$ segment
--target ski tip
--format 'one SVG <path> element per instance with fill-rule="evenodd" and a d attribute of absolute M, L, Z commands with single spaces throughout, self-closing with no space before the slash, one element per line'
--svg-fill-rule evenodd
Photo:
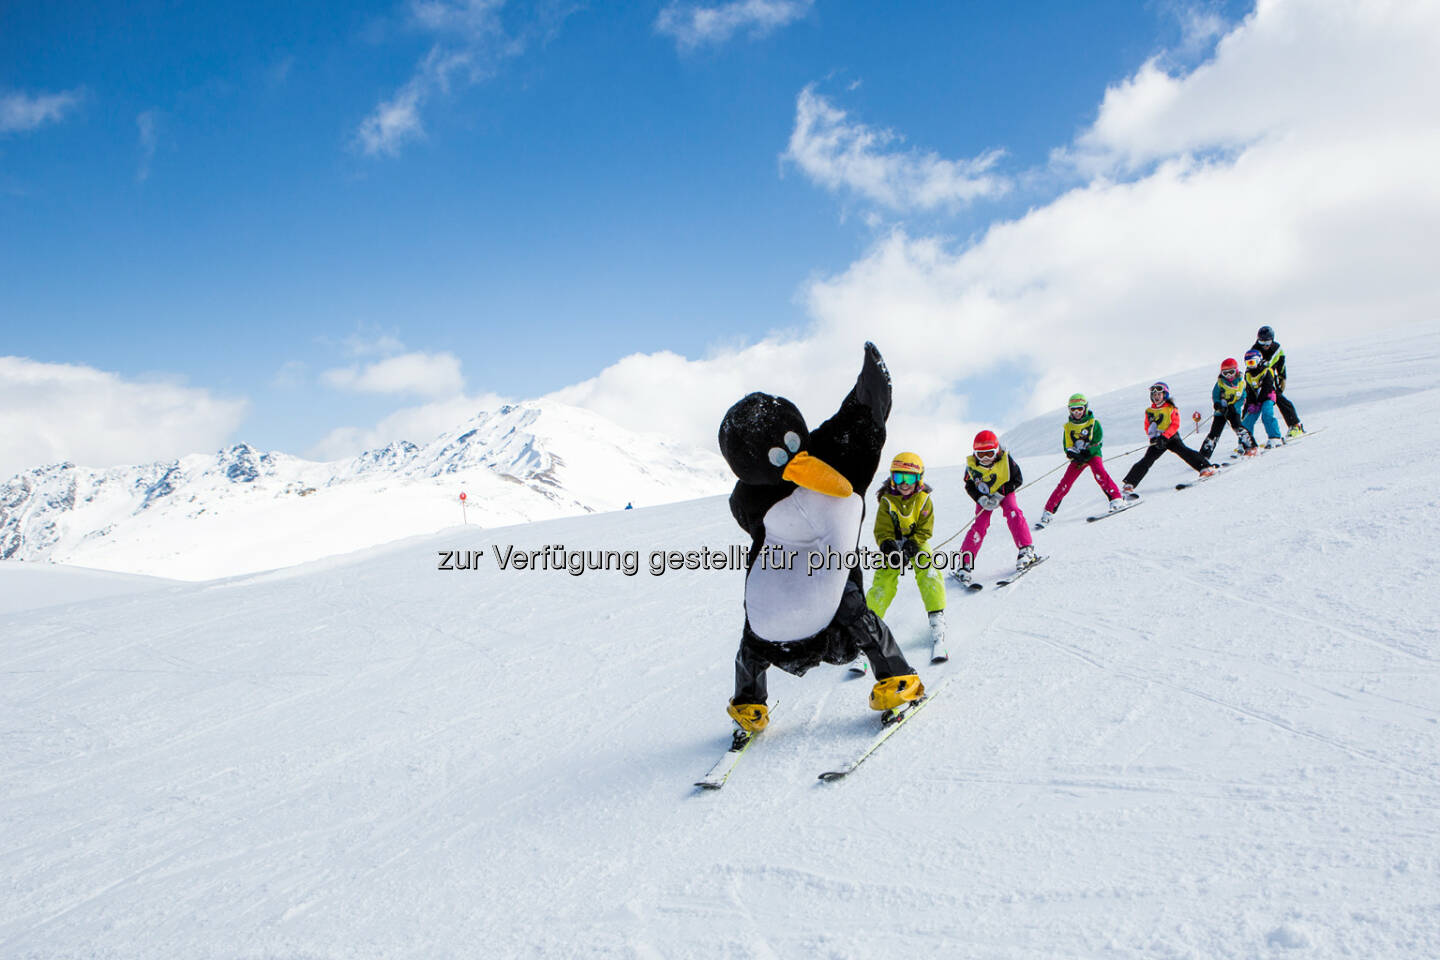
<path fill-rule="evenodd" d="M 948 654 L 944 654 L 940 655 L 931 656 L 930 663 L 933 665 L 948 662 L 949 658 Z"/>
<path fill-rule="evenodd" d="M 694 783 L 695 787 L 705 790 L 719 790 L 723 784 L 704 781 L 698 781 Z"/>
<path fill-rule="evenodd" d="M 846 771 L 827 771 L 818 775 L 818 780 L 825 782 L 830 782 L 841 779 L 846 775 Z"/>

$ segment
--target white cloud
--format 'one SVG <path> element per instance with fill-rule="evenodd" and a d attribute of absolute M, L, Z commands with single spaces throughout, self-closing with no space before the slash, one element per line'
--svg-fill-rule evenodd
<path fill-rule="evenodd" d="M 0 134 L 29 132 L 46 124 L 58 122 L 78 105 L 81 91 L 75 90 L 58 93 L 30 95 L 16 92 L 0 95 Z"/>
<path fill-rule="evenodd" d="M 138 182 L 145 182 L 150 175 L 151 165 L 156 149 L 156 133 L 157 113 L 154 109 L 141 112 L 136 118 L 140 156 L 136 177 Z"/>
<path fill-rule="evenodd" d="M 208 391 L 172 383 L 126 380 L 115 374 L 84 366 L 38 362 L 23 357 L 0 357 L 0 479 L 36 466 L 67 460 L 86 466 L 112 466 L 168 459 L 223 446 L 238 427 L 247 409 L 247 401 L 216 397 Z"/>
<path fill-rule="evenodd" d="M 307 452 L 306 456 L 321 460 L 336 460 L 352 457 L 366 450 L 383 447 L 393 442 L 404 441 L 422 444 L 447 431 L 452 430 L 481 411 L 495 408 L 508 401 L 493 393 L 476 396 L 455 396 L 431 403 L 402 409 L 387 416 L 372 427 L 342 427 L 331 431 Z"/>
<path fill-rule="evenodd" d="M 814 422 L 831 411 L 855 375 L 861 342 L 872 338 L 885 353 L 897 386 L 891 445 L 912 446 L 936 464 L 958 462 L 971 434 L 966 378 L 994 378 L 998 371 L 1017 371 L 1025 415 L 1056 407 L 1073 391 L 1098 392 L 1238 353 L 1262 323 L 1273 324 L 1287 347 L 1406 322 L 1440 319 L 1440 272 L 1434 268 L 1434 238 L 1440 235 L 1440 180 L 1433 173 L 1440 140 L 1434 105 L 1440 97 L 1440 5 L 1422 0 L 1262 0 L 1254 13 L 1219 40 L 1212 57 L 1189 73 L 1167 74 L 1153 60 L 1105 93 L 1097 118 L 1062 155 L 1088 180 L 1013 220 L 996 223 L 971 243 L 894 231 L 843 272 L 808 283 L 803 295 L 812 323 L 803 331 L 692 361 L 670 354 L 634 355 L 558 395 L 637 429 L 655 429 L 710 446 L 723 408 L 752 388 L 790 395 Z M 1303 361 L 1297 359 L 1290 389 L 1305 415 Z M 886 183 L 886 176 L 850 174 L 837 182 Z"/>
<path fill-rule="evenodd" d="M 1331 143 L 1385 133 L 1413 123 L 1433 129 L 1434 105 L 1440 95 L 1440 73 L 1433 66 L 1440 53 L 1440 5 L 1419 0 L 1333 0 L 1261 0 L 1255 12 L 1218 42 L 1214 57 L 1187 74 L 1171 75 L 1153 58 L 1128 80 L 1107 90 L 1094 125 L 1082 134 L 1067 156 L 1091 173 L 1135 171 L 1159 159 L 1193 151 L 1242 149 L 1261 140 L 1299 137 Z"/>
<path fill-rule="evenodd" d="M 558 13 L 540 11 L 539 18 L 512 36 L 500 19 L 505 0 L 417 0 L 409 5 L 412 26 L 437 37 L 410 77 L 392 96 L 382 100 L 357 129 L 356 141 L 365 154 L 396 156 L 407 143 L 426 136 L 422 114 L 428 103 L 438 95 L 448 94 L 456 83 L 475 84 L 492 75 L 506 61 L 523 54 L 535 35 L 547 38 L 574 7 Z"/>
<path fill-rule="evenodd" d="M 321 380 L 331 387 L 354 392 L 392 394 L 407 394 L 431 397 L 450 397 L 461 393 L 465 387 L 459 359 L 450 353 L 432 353 L 412 352 L 389 357 L 366 365 L 331 369 L 322 373 Z"/>
<path fill-rule="evenodd" d="M 404 352 L 404 343 L 391 334 L 382 334 L 378 333 L 368 337 L 357 334 L 346 337 L 343 342 L 346 349 L 352 356 L 389 356 Z"/>
<path fill-rule="evenodd" d="M 713 6 L 673 3 L 661 10 L 654 24 L 655 32 L 673 37 L 680 50 L 691 50 L 701 46 L 723 44 L 741 31 L 757 38 L 766 35 L 806 15 L 814 0 L 736 0 L 732 2 Z"/>
<path fill-rule="evenodd" d="M 854 121 L 810 86 L 801 91 L 797 99 L 795 124 L 784 158 L 799 167 L 811 180 L 833 191 L 849 190 L 894 212 L 926 211 L 958 207 L 977 199 L 1001 195 L 1010 188 L 1007 180 L 991 171 L 1003 153 L 992 150 L 972 160 L 947 160 L 931 152 L 891 150 L 902 138 L 888 130 L 877 130 Z"/>

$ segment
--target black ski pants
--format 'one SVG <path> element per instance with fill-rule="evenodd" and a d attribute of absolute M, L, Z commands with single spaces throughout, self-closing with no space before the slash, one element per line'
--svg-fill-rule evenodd
<path fill-rule="evenodd" d="M 874 669 L 877 680 L 914 673 L 885 622 L 867 607 L 857 571 L 846 583 L 840 604 L 830 624 L 823 630 L 811 637 L 785 643 L 774 643 L 758 637 L 746 623 L 735 661 L 735 690 L 733 702 L 737 704 L 762 704 L 767 702 L 768 692 L 766 670 L 772 665 L 798 676 L 822 662 L 846 665 L 862 651 Z"/>
<path fill-rule="evenodd" d="M 1152 442 L 1140 460 L 1133 465 L 1125 476 L 1123 482 L 1133 487 L 1138 485 L 1161 455 L 1168 451 L 1173 452 L 1182 458 L 1189 465 L 1198 471 L 1210 466 L 1208 460 L 1199 453 L 1187 447 L 1177 434 L 1170 437 Z"/>
<path fill-rule="evenodd" d="M 1292 428 L 1300 422 L 1295 406 L 1284 394 L 1284 379 L 1276 378 L 1275 404 L 1288 428 Z"/>
<path fill-rule="evenodd" d="M 1200 449 L 1200 455 L 1208 459 L 1215 447 L 1227 423 L 1232 427 L 1242 447 L 1247 449 L 1255 445 L 1255 441 L 1243 424 L 1243 418 L 1235 405 L 1224 407 L 1224 412 L 1213 414 L 1210 430 Z"/>

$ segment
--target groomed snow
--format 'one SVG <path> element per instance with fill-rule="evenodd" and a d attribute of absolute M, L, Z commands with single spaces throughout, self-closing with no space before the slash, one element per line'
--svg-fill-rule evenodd
<path fill-rule="evenodd" d="M 1430 326 L 1384 345 L 1348 345 L 1292 355 L 1291 391 L 1313 436 L 1181 493 L 1172 484 L 1189 472 L 1173 457 L 1151 472 L 1141 508 L 1093 526 L 1082 519 L 1104 500 L 1086 477 L 1036 544 L 1053 559 L 1012 588 L 951 599 L 952 661 L 921 676 L 956 682 L 849 780 L 821 785 L 815 775 L 852 754 L 877 724 L 864 702 L 870 683 L 828 666 L 799 679 L 772 672 L 773 725 L 720 793 L 697 794 L 690 785 L 722 752 L 743 583 L 739 572 L 584 573 L 497 571 L 491 544 L 651 551 L 742 543 L 722 498 L 487 531 L 458 530 L 295 569 L 3 616 L 0 716 L 0 956 L 34 958 L 838 957 L 1433 958 L 1440 955 L 1440 664 L 1435 551 L 1435 450 L 1440 442 L 1440 331 Z M 1098 399 L 1111 456 L 1139 443 L 1139 387 Z M 1059 414 L 1011 432 L 1031 478 L 1058 464 Z M 927 648 L 922 606 L 907 576 L 889 620 L 918 664 Z M 932 474 L 942 533 L 970 515 L 956 469 Z M 995 524 L 979 560 L 982 575 L 998 575 L 1015 556 L 1003 524 Z M 439 572 L 438 551 L 484 548 L 478 571 Z M 1170 378 L 1188 409 L 1210 382 L 1204 371 Z M 1053 476 L 1021 494 L 1036 518 Z"/>

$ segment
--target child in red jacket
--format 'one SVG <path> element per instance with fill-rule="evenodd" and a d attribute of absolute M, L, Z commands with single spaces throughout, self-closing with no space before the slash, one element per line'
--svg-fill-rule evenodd
<path fill-rule="evenodd" d="M 1161 455 L 1167 451 L 1174 452 L 1203 476 L 1213 475 L 1217 470 L 1204 456 L 1185 445 L 1179 435 L 1181 421 L 1180 412 L 1171 398 L 1168 384 L 1156 381 L 1150 388 L 1150 405 L 1145 414 L 1145 427 L 1150 440 L 1149 447 L 1141 458 L 1124 477 L 1123 490 L 1126 499 L 1134 496 L 1134 489 Z"/>

